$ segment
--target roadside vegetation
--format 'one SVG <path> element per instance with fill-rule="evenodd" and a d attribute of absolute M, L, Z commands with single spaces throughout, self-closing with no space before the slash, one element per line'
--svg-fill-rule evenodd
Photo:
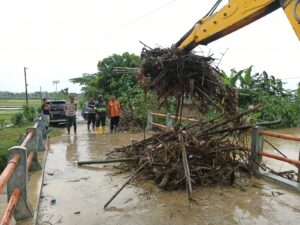
<path fill-rule="evenodd" d="M 7 153 L 6 155 L 7 150 L 14 146 L 21 144 L 21 138 L 23 134 L 24 134 L 27 127 L 28 126 L 22 125 L 24 126 L 15 127 L 11 127 L 4 129 L 0 131 L 1 135 L 0 136 L 0 171 L 2 171 L 7 163 Z"/>
<path fill-rule="evenodd" d="M 20 109 L 13 110 L 11 109 L 0 109 L 0 129 L 1 129 L 7 126 L 13 125 L 16 121 L 16 115 L 19 114 L 23 114 L 25 108 L 26 109 L 33 108 L 37 109 L 40 107 L 40 103 L 41 104 L 39 99 L 30 99 L 29 102 L 29 106 L 23 106 L 26 104 L 25 100 L 21 99 L 0 99 L 0 107 L 7 107 L 5 106 L 12 107 L 20 107 Z M 0 96 L 1 98 L 1 93 L 3 92 L 0 92 Z"/>
<path fill-rule="evenodd" d="M 0 116 L 0 171 L 3 170 L 7 163 L 7 150 L 14 146 L 21 144 L 22 137 L 25 133 L 27 127 L 32 126 L 34 119 L 38 117 L 40 110 L 36 110 L 36 108 L 32 106 L 23 106 L 22 110 L 6 111 L 5 112 L 1 111 Z M 53 137 L 57 136 L 61 134 L 61 130 L 57 128 L 52 128 L 51 132 L 49 133 L 49 137 Z"/>
<path fill-rule="evenodd" d="M 225 84 L 232 86 L 237 90 L 239 101 L 239 108 L 243 110 L 250 108 L 260 103 L 266 104 L 266 107 L 251 116 L 252 122 L 273 121 L 278 120 L 282 121 L 279 127 L 295 127 L 299 125 L 300 105 L 299 107 L 300 99 L 300 88 L 294 91 L 283 89 L 283 83 L 280 79 L 276 79 L 273 75 L 270 75 L 266 72 L 252 74 L 252 66 L 243 70 L 237 71 L 233 69 L 229 75 L 222 71 Z"/>

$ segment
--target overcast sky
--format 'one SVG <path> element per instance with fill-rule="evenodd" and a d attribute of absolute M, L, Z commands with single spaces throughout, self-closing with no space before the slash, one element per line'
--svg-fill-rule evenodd
<path fill-rule="evenodd" d="M 121 54 L 125 51 L 139 55 L 142 48 L 139 39 L 151 47 L 159 46 L 169 47 L 180 39 L 212 6 L 215 1 L 205 0 L 111 0 L 107 1 L 97 0 L 12 0 L 8 1 L 0 0 L 0 91 L 24 92 L 24 66 L 28 67 L 27 74 L 29 92 L 39 91 L 40 87 L 45 91 L 54 91 L 55 87 L 52 82 L 59 79 L 58 90 L 68 87 L 70 91 L 80 92 L 80 87 L 67 81 L 71 78 L 80 76 L 84 73 L 93 73 L 97 71 L 97 61 L 116 53 Z M 219 66 L 227 72 L 232 68 L 243 69 L 253 64 L 255 72 L 260 72 L 264 70 L 288 83 L 287 87 L 294 89 L 300 81 L 299 62 L 300 44 L 289 23 L 283 11 L 280 9 L 246 27 L 212 43 L 205 47 L 201 46 L 196 48 L 196 52 L 214 53 L 214 57 L 219 58 L 228 49 Z"/>

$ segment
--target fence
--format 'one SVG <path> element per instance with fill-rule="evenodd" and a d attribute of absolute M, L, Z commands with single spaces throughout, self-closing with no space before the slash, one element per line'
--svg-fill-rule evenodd
<path fill-rule="evenodd" d="M 264 136 L 274 137 L 275 138 L 279 138 L 287 140 L 300 142 L 300 137 L 296 137 L 288 135 L 282 134 L 278 134 L 271 132 L 267 131 L 263 131 L 263 128 L 259 126 L 254 126 L 256 127 L 251 128 L 252 135 L 251 144 L 251 154 L 250 167 L 253 172 L 256 176 L 262 176 L 266 178 L 275 182 L 293 189 L 293 190 L 300 191 L 300 150 L 299 153 L 299 160 L 291 159 L 287 158 L 284 154 L 281 153 L 283 157 L 268 153 L 263 150 L 264 140 Z M 271 158 L 289 163 L 296 166 L 298 169 L 297 178 L 297 182 L 295 182 L 277 175 L 269 173 L 264 172 L 260 170 L 263 155 L 265 157 Z M 172 116 L 170 113 L 166 114 L 162 114 L 153 112 L 149 112 L 147 122 L 147 129 L 150 130 L 154 127 L 158 127 L 163 128 L 168 130 L 173 129 L 174 124 L 173 123 L 175 116 Z M 153 116 L 163 117 L 167 118 L 166 119 L 165 125 L 153 122 Z M 183 118 L 180 120 L 184 121 L 197 122 L 197 120 L 189 118 Z M 263 125 L 267 125 L 270 123 L 266 122 L 267 123 L 260 123 Z"/>
<path fill-rule="evenodd" d="M 31 206 L 28 200 L 28 170 L 32 171 L 41 169 L 37 153 L 39 151 L 44 151 L 45 147 L 43 141 L 46 129 L 43 120 L 40 118 L 35 121 L 34 126 L 27 128 L 25 137 L 22 142 L 21 146 L 14 146 L 8 150 L 8 163 L 3 171 L 0 176 L 0 192 L 1 194 L 6 184 L 7 186 L 7 195 L 8 203 L 4 212 L 1 220 L 0 225 L 9 225 L 13 215 L 16 221 L 27 219 L 33 217 L 33 211 Z"/>

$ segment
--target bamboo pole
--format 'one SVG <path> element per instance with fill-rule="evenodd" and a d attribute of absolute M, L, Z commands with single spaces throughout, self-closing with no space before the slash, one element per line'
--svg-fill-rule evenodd
<path fill-rule="evenodd" d="M 124 187 L 132 181 L 136 179 L 141 173 L 149 164 L 149 162 L 147 161 L 137 170 L 136 171 L 122 186 L 106 203 L 104 206 L 104 209 L 108 206 L 117 195 L 121 192 Z"/>
<path fill-rule="evenodd" d="M 184 143 L 182 134 L 179 134 L 179 141 L 181 141 L 182 145 L 182 159 L 185 173 L 186 183 L 187 191 L 188 195 L 188 199 L 191 201 L 193 197 L 192 190 L 191 178 L 189 165 L 187 157 L 187 151 L 186 153 L 185 143 Z"/>
<path fill-rule="evenodd" d="M 113 159 L 101 160 L 85 161 L 81 161 L 77 162 L 78 165 L 81 166 L 79 165 L 94 164 L 104 164 L 108 163 L 123 162 L 128 162 L 134 159 L 130 158 L 120 158 L 118 159 Z"/>

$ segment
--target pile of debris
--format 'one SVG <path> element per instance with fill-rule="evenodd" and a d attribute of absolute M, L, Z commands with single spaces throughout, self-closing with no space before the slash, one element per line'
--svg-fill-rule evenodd
<path fill-rule="evenodd" d="M 114 158 L 119 158 L 123 161 L 122 168 L 128 171 L 134 171 L 132 176 L 112 198 L 106 203 L 105 207 L 109 204 L 118 193 L 129 183 L 140 176 L 146 179 L 153 179 L 159 187 L 167 189 L 176 189 L 186 187 L 190 202 L 193 198 L 192 191 L 192 186 L 204 186 L 227 185 L 233 184 L 235 178 L 234 175 L 239 168 L 248 169 L 249 161 L 249 152 L 244 149 L 248 148 L 244 142 L 247 138 L 241 137 L 246 129 L 249 129 L 252 125 L 244 126 L 236 126 L 234 121 L 240 119 L 244 116 L 257 111 L 264 106 L 260 105 L 238 114 L 233 115 L 229 118 L 224 116 L 221 118 L 205 122 L 196 122 L 184 127 L 175 127 L 174 130 L 158 134 L 139 142 L 134 143 L 131 145 L 114 149 L 116 150 L 109 155 Z"/>
<path fill-rule="evenodd" d="M 144 130 L 145 124 L 146 122 L 142 119 L 137 116 L 134 112 L 125 106 L 123 106 L 122 108 L 121 115 L 122 113 L 122 118 L 120 121 L 118 128 L 119 131 L 130 131 L 131 133 L 140 132 Z"/>
<path fill-rule="evenodd" d="M 182 106 L 184 97 L 190 97 L 200 112 L 205 113 L 209 110 L 209 106 L 215 106 L 218 111 L 229 115 L 236 114 L 237 96 L 234 90 L 228 86 L 224 85 L 222 81 L 222 74 L 212 66 L 213 58 L 196 55 L 191 52 L 187 53 L 179 49 L 174 48 L 160 49 L 162 48 L 148 49 L 144 48 L 141 55 L 142 61 L 140 68 L 140 73 L 139 78 L 145 89 L 153 91 L 158 96 L 161 106 L 168 101 L 168 97 L 172 96 L 177 98 L 179 109 Z"/>

